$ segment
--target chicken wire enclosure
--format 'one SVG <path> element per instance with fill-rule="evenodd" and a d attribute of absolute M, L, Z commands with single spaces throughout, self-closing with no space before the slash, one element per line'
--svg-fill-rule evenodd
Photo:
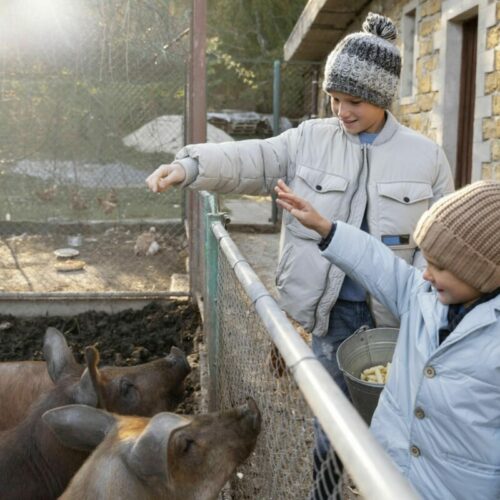
<path fill-rule="evenodd" d="M 302 121 L 317 116 L 318 82 L 320 63 L 310 62 L 280 62 L 279 109 L 275 109 L 276 103 L 273 91 L 276 75 L 273 61 L 242 60 L 234 61 L 232 78 L 222 78 L 220 69 L 217 65 L 217 58 L 209 52 L 207 57 L 210 70 L 207 76 L 209 112 L 207 118 L 208 122 L 227 132 L 237 140 L 246 138 L 269 137 L 276 134 L 273 129 L 275 112 L 280 116 L 280 132 L 297 125 Z"/>
<path fill-rule="evenodd" d="M 280 117 L 287 117 L 291 122 L 295 126 L 305 119 L 316 118 L 318 115 L 318 94 L 320 87 L 319 77 L 321 64 L 313 62 L 281 62 L 280 69 L 281 74 L 280 79 Z"/>
<path fill-rule="evenodd" d="M 173 273 L 184 273 L 187 253 L 182 220 L 182 201 L 179 189 L 160 196 L 147 192 L 144 179 L 160 164 L 169 162 L 184 142 L 184 94 L 189 42 L 187 35 L 191 14 L 177 2 L 150 0 L 54 0 L 49 4 L 17 0 L 3 3 L 0 15 L 0 292 L 141 291 L 169 290 Z M 74 264 L 54 255 L 54 250 L 73 246 L 85 267 L 81 272 L 66 273 L 63 268 Z"/>
<path fill-rule="evenodd" d="M 240 473 L 231 483 L 232 499 L 267 499 L 272 500 L 308 498 L 314 484 L 312 454 L 314 440 L 313 415 L 283 360 L 274 346 L 263 323 L 250 299 L 236 278 L 233 269 L 224 254 L 219 252 L 217 288 L 218 294 L 217 311 L 219 322 L 215 351 L 217 360 L 215 372 L 217 407 L 226 408 L 234 406 L 249 396 L 255 400 L 262 414 L 262 429 L 257 448 L 250 458 L 239 469 Z M 334 458 L 331 454 L 328 460 L 324 460 L 316 480 L 321 487 L 330 482 L 330 494 L 320 498 L 340 498 L 340 485 L 331 479 L 339 477 L 340 471 Z"/>

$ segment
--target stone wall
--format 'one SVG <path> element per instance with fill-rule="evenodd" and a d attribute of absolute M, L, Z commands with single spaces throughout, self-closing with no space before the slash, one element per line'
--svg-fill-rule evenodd
<path fill-rule="evenodd" d="M 487 0 L 412 0 L 408 1 L 388 0 L 375 0 L 360 14 L 347 33 L 358 30 L 369 11 L 384 13 L 396 22 L 399 32 L 398 45 L 403 49 L 404 34 L 402 28 L 404 13 L 416 8 L 416 29 L 417 35 L 413 93 L 405 97 L 398 96 L 393 105 L 392 111 L 402 123 L 434 140 L 445 148 L 452 167 L 455 163 L 456 149 L 457 105 L 453 105 L 453 98 L 458 102 L 458 84 L 454 88 L 450 75 L 460 67 L 460 56 L 446 32 L 450 22 L 457 26 L 463 20 L 460 16 L 462 11 L 464 20 L 470 11 L 475 11 L 478 16 L 478 45 L 474 134 L 472 179 L 500 179 L 500 3 Z"/>
<path fill-rule="evenodd" d="M 495 24 L 488 28 L 486 35 L 486 48 L 494 52 L 494 64 L 492 70 L 486 73 L 484 95 L 491 95 L 492 101 L 492 115 L 483 119 L 482 129 L 483 139 L 491 142 L 491 161 L 482 163 L 482 178 L 500 180 L 500 3 L 497 1 L 495 13 Z"/>

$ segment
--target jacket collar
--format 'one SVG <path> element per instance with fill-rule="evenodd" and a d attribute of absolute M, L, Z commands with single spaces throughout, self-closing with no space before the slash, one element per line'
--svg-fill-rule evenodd
<path fill-rule="evenodd" d="M 500 311 L 500 297 L 498 294 L 496 297 L 486 302 L 477 305 L 470 313 L 465 316 L 455 329 L 457 336 L 461 337 L 481 328 L 485 327 L 497 321 L 497 315 L 496 311 Z"/>
<path fill-rule="evenodd" d="M 483 328 L 497 321 L 497 312 L 500 312 L 500 294 L 493 299 L 479 305 L 463 318 L 456 328 L 444 342 L 438 347 L 448 347 L 473 332 Z M 434 290 L 418 294 L 418 298 L 422 314 L 427 330 L 432 336 L 432 343 L 434 347 L 438 346 L 437 338 L 439 329 L 446 320 L 447 311 L 447 307 L 438 302 Z"/>
<path fill-rule="evenodd" d="M 418 294 L 418 300 L 425 325 L 430 337 L 429 340 L 432 344 L 433 351 L 438 345 L 438 331 L 441 326 L 446 323 L 447 313 L 447 308 L 437 301 L 437 298 L 435 292 L 431 290 L 430 284 L 425 292 Z"/>
<path fill-rule="evenodd" d="M 386 109 L 386 121 L 382 129 L 372 144 L 372 146 L 377 146 L 383 144 L 391 139 L 396 132 L 399 127 L 401 126 L 394 116 Z M 348 132 L 343 128 L 338 119 L 336 119 L 339 127 L 345 135 L 349 141 L 357 144 L 361 144 L 358 134 L 352 134 Z"/>

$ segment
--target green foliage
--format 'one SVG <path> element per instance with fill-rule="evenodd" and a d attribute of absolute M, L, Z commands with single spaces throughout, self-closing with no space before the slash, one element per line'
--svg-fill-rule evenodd
<path fill-rule="evenodd" d="M 307 2 L 303 0 L 211 0 L 208 4 L 208 30 L 210 36 L 216 36 L 221 40 L 221 49 L 238 59 L 273 59 L 281 57 L 283 46 Z"/>
<path fill-rule="evenodd" d="M 209 110 L 234 109 L 252 110 L 265 113 L 272 113 L 273 61 L 282 58 L 283 46 L 292 30 L 305 5 L 305 0 L 213 0 L 208 3 L 208 29 L 209 37 L 207 45 L 207 101 Z"/>

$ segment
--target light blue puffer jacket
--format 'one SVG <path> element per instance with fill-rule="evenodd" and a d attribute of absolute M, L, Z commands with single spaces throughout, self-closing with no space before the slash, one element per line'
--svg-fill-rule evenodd
<path fill-rule="evenodd" d="M 447 500 L 468 499 L 488 500 L 500 499 L 500 296 L 477 306 L 468 314 L 442 344 L 438 346 L 438 329 L 446 324 L 447 307 L 440 303 L 435 292 L 422 277 L 422 273 L 397 257 L 384 245 L 368 235 L 339 221 L 333 241 L 322 254 L 363 285 L 401 320 L 400 332 L 388 383 L 383 391 L 372 421 L 371 430 L 402 472 L 425 499 Z"/>

